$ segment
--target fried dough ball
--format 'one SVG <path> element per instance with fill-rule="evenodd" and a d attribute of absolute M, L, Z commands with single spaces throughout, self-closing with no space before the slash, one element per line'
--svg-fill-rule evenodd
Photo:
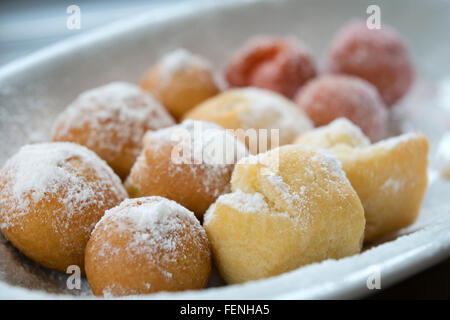
<path fill-rule="evenodd" d="M 84 273 L 84 252 L 91 232 L 106 210 L 120 203 L 127 195 L 118 177 L 105 162 L 94 153 L 86 148 L 72 143 L 47 143 L 41 144 L 26 145 L 10 158 L 0 172 L 0 225 L 2 233 L 26 256 L 42 266 L 64 272 L 68 266 L 77 265 Z"/>
<path fill-rule="evenodd" d="M 364 79 L 371 83 L 376 87 L 387 106 L 391 106 L 401 99 L 409 90 L 414 80 L 414 68 L 409 56 L 408 49 L 403 38 L 399 33 L 389 26 L 383 25 L 381 29 L 369 29 L 364 21 L 353 21 L 343 28 L 335 38 L 328 53 L 327 59 L 327 70 L 332 73 L 347 74 L 356 76 Z"/>
<path fill-rule="evenodd" d="M 95 228 L 86 248 L 86 275 L 93 292 L 96 296 L 120 296 L 146 294 L 161 291 L 177 291 L 204 288 L 208 281 L 211 268 L 211 260 L 208 240 L 204 230 L 192 212 L 173 201 L 160 197 L 146 197 L 126 200 L 119 205 L 107 211 Z"/>
<path fill-rule="evenodd" d="M 216 123 L 227 129 L 233 129 L 238 137 L 245 142 L 249 150 L 253 154 L 263 152 L 282 145 L 292 143 L 298 135 L 313 128 L 312 122 L 294 103 L 280 95 L 267 90 L 255 88 L 240 88 L 226 91 L 213 98 L 209 99 L 189 112 L 185 117 L 191 119 L 208 121 Z M 268 130 L 267 135 L 262 135 L 260 129 L 264 129 Z M 271 130 L 278 128 L 279 132 Z"/>
<path fill-rule="evenodd" d="M 143 78 L 140 86 L 145 90 L 151 93 L 162 103 L 175 119 L 179 120 L 187 111 L 203 101 L 217 94 L 220 90 L 216 81 L 210 64 L 202 58 L 198 57 L 183 49 L 178 49 L 163 57 L 160 61 L 150 68 Z"/>
<path fill-rule="evenodd" d="M 421 134 L 410 133 L 380 141 L 376 144 L 368 145 L 367 141 L 357 127 L 347 121 L 346 127 L 338 124 L 345 120 L 339 119 L 327 126 L 311 131 L 297 139 L 296 143 L 322 148 L 326 148 L 340 160 L 348 178 L 359 196 L 364 207 L 366 220 L 365 242 L 375 241 L 383 236 L 408 226 L 414 222 L 418 216 L 427 186 L 428 144 L 426 137 Z M 334 137 L 344 135 L 346 131 L 349 139 L 338 141 Z"/>
<path fill-rule="evenodd" d="M 301 43 L 294 38 L 285 38 L 265 36 L 261 36 L 256 38 L 251 39 L 246 43 L 236 53 L 232 58 L 225 71 L 225 77 L 230 87 L 241 87 L 254 86 L 274 91 L 289 98 L 293 98 L 298 89 L 309 80 L 315 77 L 317 73 L 315 63 L 311 54 Z"/>
<path fill-rule="evenodd" d="M 164 108 L 147 93 L 131 83 L 119 82 L 114 82 L 109 84 L 84 92 L 71 104 L 67 108 L 57 119 L 53 129 L 53 141 L 61 141 L 74 142 L 87 147 L 95 152 L 108 163 L 121 178 L 125 179 L 140 152 L 142 145 L 142 138 L 147 130 L 154 130 L 172 125 L 175 123 L 171 116 L 166 112 Z"/>
<path fill-rule="evenodd" d="M 338 161 L 323 151 L 318 151 L 298 145 L 289 145 L 272 150 L 266 153 L 248 157 L 237 163 L 232 178 L 232 193 L 220 196 L 205 215 L 204 226 L 211 244 L 215 262 L 223 278 L 229 283 L 239 283 L 274 276 L 308 264 L 332 258 L 336 259 L 359 253 L 362 244 L 365 222 L 363 208 L 357 195 L 341 168 Z"/>
<path fill-rule="evenodd" d="M 228 191 L 232 171 L 236 161 L 248 154 L 244 144 L 234 136 L 215 124 L 199 121 L 186 120 L 179 125 L 153 132 L 149 131 L 144 138 L 144 149 L 132 169 L 130 175 L 127 179 L 125 185 L 131 197 L 138 197 L 154 195 L 168 198 L 177 202 L 194 212 L 199 219 L 218 196 Z"/>
<path fill-rule="evenodd" d="M 374 142 L 386 137 L 388 128 L 388 111 L 381 99 L 376 88 L 364 80 L 352 76 L 336 75 L 327 75 L 313 80 L 300 90 L 295 99 L 298 106 L 307 113 L 316 126 L 323 126 L 340 117 L 346 117 L 361 128 L 364 133 Z"/>

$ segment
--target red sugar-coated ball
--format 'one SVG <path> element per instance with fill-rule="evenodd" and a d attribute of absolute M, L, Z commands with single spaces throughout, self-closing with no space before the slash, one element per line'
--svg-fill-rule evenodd
<path fill-rule="evenodd" d="M 326 61 L 327 72 L 354 75 L 364 79 L 373 84 L 379 90 L 380 94 L 387 106 L 391 106 L 401 99 L 409 90 L 414 80 L 414 69 L 411 61 L 409 57 L 408 50 L 405 42 L 400 34 L 390 27 L 384 26 L 380 29 L 369 29 L 364 21 L 353 21 L 343 28 L 338 34 L 334 40 L 328 53 Z"/>
<path fill-rule="evenodd" d="M 373 141 L 377 141 L 383 138 L 387 135 L 388 123 L 388 110 L 382 101 L 375 87 L 366 81 L 357 77 L 341 75 L 326 75 L 311 81 L 304 87 L 299 92 L 295 98 L 295 102 L 307 113 L 316 126 L 320 126 L 325 125 L 338 118 L 343 117 L 347 118 L 360 127 L 365 134 Z"/>
<path fill-rule="evenodd" d="M 284 38 L 264 36 L 251 39 L 242 46 L 232 58 L 225 71 L 225 79 L 231 87 L 240 87 L 253 86 L 271 90 L 284 95 L 289 98 L 293 98 L 298 89 L 317 74 L 314 61 L 308 50 L 294 38 Z"/>

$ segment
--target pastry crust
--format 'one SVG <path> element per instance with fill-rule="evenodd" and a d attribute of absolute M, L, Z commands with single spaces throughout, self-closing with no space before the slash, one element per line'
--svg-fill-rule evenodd
<path fill-rule="evenodd" d="M 65 272 L 68 266 L 77 265 L 84 273 L 84 256 L 85 248 L 91 232 L 106 210 L 116 205 L 126 198 L 126 193 L 119 179 L 107 164 L 91 151 L 81 146 L 70 143 L 47 143 L 24 146 L 9 160 L 0 172 L 0 224 L 2 232 L 24 255 L 45 267 Z"/>
<path fill-rule="evenodd" d="M 313 128 L 311 120 L 294 103 L 280 95 L 267 90 L 254 88 L 231 89 L 222 93 L 215 97 L 204 102 L 185 115 L 185 118 L 213 122 L 227 129 L 232 129 L 239 138 L 246 143 L 248 149 L 253 154 L 264 152 L 273 148 L 287 144 L 292 143 L 297 136 Z M 259 135 L 259 129 L 267 129 L 267 138 Z M 278 139 L 274 140 L 272 138 L 274 133 Z M 250 133 L 255 133 L 255 140 Z M 271 129 L 278 130 L 272 132 Z M 264 143 L 263 147 L 260 142 Z"/>
<path fill-rule="evenodd" d="M 359 137 L 355 138 L 355 132 L 358 132 L 358 128 L 349 122 L 344 126 L 337 126 L 337 121 L 329 125 L 309 132 L 297 139 L 295 143 L 317 147 L 327 148 L 339 159 L 346 174 L 360 198 L 365 210 L 366 221 L 365 242 L 374 241 L 388 234 L 410 225 L 417 219 L 428 183 L 427 173 L 428 161 L 428 141 L 423 134 L 410 133 L 387 139 L 371 145 L 367 145 L 361 132 Z M 342 144 L 332 138 L 339 136 L 344 136 L 346 131 L 349 138 Z"/>
<path fill-rule="evenodd" d="M 209 278 L 211 266 L 210 250 L 207 237 L 202 227 L 191 211 L 172 201 L 159 197 L 145 197 L 147 198 L 130 199 L 107 211 L 104 216 L 96 226 L 86 248 L 86 272 L 89 283 L 95 295 L 100 296 L 121 296 L 152 293 L 160 291 L 178 291 L 192 289 L 201 289 L 205 287 Z"/>
<path fill-rule="evenodd" d="M 199 121 L 186 120 L 182 124 L 161 130 L 147 133 L 144 139 L 144 149 L 134 165 L 125 185 L 131 197 L 138 197 L 154 195 L 168 198 L 177 202 L 194 212 L 199 219 L 218 196 L 229 191 L 229 184 L 233 168 L 236 161 L 247 155 L 247 149 L 238 139 L 215 124 Z M 213 157 L 207 152 L 212 150 L 220 151 L 225 150 L 223 154 L 217 154 L 218 158 Z"/>
<path fill-rule="evenodd" d="M 359 127 L 346 118 L 339 118 L 326 125 L 309 131 L 299 136 L 294 142 L 294 144 L 301 144 L 316 148 L 329 149 L 337 147 L 342 145 L 352 147 L 366 147 L 371 144 L 369 139 L 364 134 Z"/>
<path fill-rule="evenodd" d="M 232 177 L 232 193 L 221 196 L 205 215 L 204 226 L 210 240 L 216 265 L 224 279 L 229 283 L 239 283 L 274 276 L 308 264 L 332 258 L 337 259 L 360 252 L 363 237 L 365 222 L 363 209 L 360 201 L 341 168 L 338 161 L 326 153 L 295 145 L 289 145 L 255 156 L 245 158 L 237 164 Z"/>
<path fill-rule="evenodd" d="M 208 62 L 197 56 L 195 56 L 183 49 L 179 49 L 161 58 L 159 62 L 150 68 L 141 81 L 141 87 L 152 94 L 157 99 L 161 102 L 173 117 L 178 120 L 188 111 L 205 100 L 219 93 L 220 90 L 211 67 Z"/>
<path fill-rule="evenodd" d="M 175 124 L 174 120 L 158 102 L 153 99 L 150 95 L 133 84 L 122 82 L 115 82 L 87 91 L 80 95 L 57 119 L 53 129 L 53 141 L 61 141 L 74 142 L 87 147 L 95 152 L 110 165 L 121 178 L 125 179 L 141 150 L 142 146 L 142 139 L 146 131 L 160 129 Z"/>

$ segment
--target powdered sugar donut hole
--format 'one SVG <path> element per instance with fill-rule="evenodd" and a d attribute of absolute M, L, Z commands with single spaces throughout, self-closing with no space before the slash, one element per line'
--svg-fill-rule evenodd
<path fill-rule="evenodd" d="M 409 56 L 408 49 L 403 38 L 399 33 L 389 26 L 383 25 L 381 29 L 368 29 L 365 21 L 352 21 L 340 31 L 333 41 L 328 53 L 326 60 L 326 68 L 328 72 L 353 75 L 364 79 L 373 84 L 379 90 L 380 94 L 387 106 L 391 106 L 397 102 L 408 92 L 414 81 L 414 68 L 411 60 Z"/>
<path fill-rule="evenodd" d="M 306 114 L 301 110 L 290 100 L 281 95 L 269 90 L 251 87 L 245 88 L 232 89 L 225 91 L 213 98 L 209 99 L 186 114 L 185 118 L 213 122 L 227 129 L 231 129 L 242 141 L 246 143 L 247 147 L 252 154 L 260 153 L 279 146 L 292 143 L 297 136 L 313 128 L 313 124 Z M 268 135 L 261 135 L 265 131 Z"/>
<path fill-rule="evenodd" d="M 142 146 L 142 138 L 147 130 L 154 130 L 176 124 L 173 119 L 162 106 L 147 93 L 131 83 L 119 82 L 115 82 L 84 92 L 58 117 L 53 129 L 53 141 L 63 141 L 74 142 L 85 146 L 97 153 L 100 157 L 106 161 L 121 178 L 125 179 L 141 150 Z"/>
<path fill-rule="evenodd" d="M 147 197 L 126 200 L 119 205 L 107 211 L 95 228 L 86 248 L 86 272 L 89 283 L 95 295 L 120 296 L 151 293 L 159 291 L 175 291 L 204 288 L 208 281 L 211 268 L 211 260 L 208 239 L 205 232 L 193 213 L 175 202 L 161 197 Z"/>
<path fill-rule="evenodd" d="M 184 49 L 178 49 L 164 56 L 154 65 L 149 70 L 144 76 L 141 82 L 141 87 L 154 95 L 176 119 L 180 119 L 184 113 L 203 101 L 217 94 L 220 90 L 210 63 L 201 57 L 195 55 Z"/>
<path fill-rule="evenodd" d="M 341 75 L 326 75 L 313 80 L 300 90 L 295 99 L 298 106 L 309 116 L 316 126 L 322 126 L 327 124 L 338 118 L 343 117 L 347 118 L 360 127 L 365 134 L 373 141 L 377 141 L 383 138 L 388 134 L 389 121 L 389 115 L 388 110 L 380 97 L 376 88 L 366 81 L 357 77 Z"/>
<path fill-rule="evenodd" d="M 23 146 L 15 155 L 10 158 L 0 172 L 0 225 L 2 233 L 25 255 L 42 266 L 64 272 L 69 265 L 77 265 L 84 272 L 84 256 L 85 248 L 91 232 L 106 210 L 116 205 L 126 198 L 127 194 L 119 178 L 106 163 L 93 152 L 84 147 L 71 143 L 47 143 Z"/>
<path fill-rule="evenodd" d="M 317 72 L 314 60 L 308 49 L 295 38 L 286 38 L 267 36 L 260 36 L 251 39 L 244 44 L 234 55 L 225 70 L 225 78 L 231 87 L 242 87 L 253 86 L 268 89 L 281 94 L 289 98 L 293 98 L 298 89 L 308 81 L 316 76 Z"/>
<path fill-rule="evenodd" d="M 186 120 L 179 125 L 147 133 L 144 138 L 144 148 L 132 169 L 130 175 L 126 180 L 125 185 L 131 197 L 138 197 L 154 195 L 168 198 L 179 203 L 195 213 L 197 217 L 201 219 L 202 215 L 218 196 L 229 191 L 229 181 L 236 161 L 247 155 L 247 148 L 235 136 L 215 124 L 201 121 Z"/>

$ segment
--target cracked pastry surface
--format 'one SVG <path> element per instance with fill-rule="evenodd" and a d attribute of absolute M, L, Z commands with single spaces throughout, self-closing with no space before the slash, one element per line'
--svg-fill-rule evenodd
<path fill-rule="evenodd" d="M 236 165 L 232 178 L 232 192 L 219 197 L 205 215 L 204 226 L 210 240 L 215 261 L 220 273 L 228 283 L 239 283 L 269 277 L 293 270 L 301 266 L 331 258 L 336 259 L 358 253 L 361 248 L 365 223 L 363 208 L 360 201 L 341 168 L 339 162 L 327 153 L 296 145 L 289 145 L 255 156 L 244 158 Z"/>
<path fill-rule="evenodd" d="M 360 130 L 348 120 L 339 119 L 326 126 L 311 131 L 297 139 L 296 143 L 313 147 L 326 148 L 337 157 L 342 164 L 343 169 L 358 194 L 364 207 L 366 219 L 365 241 L 375 241 L 383 236 L 412 224 L 418 216 L 428 183 L 427 171 L 428 165 L 428 140 L 424 135 L 417 133 L 409 133 L 383 140 L 373 144 L 368 143 L 368 140 Z M 346 136 L 348 139 L 332 140 L 337 136 Z"/>

